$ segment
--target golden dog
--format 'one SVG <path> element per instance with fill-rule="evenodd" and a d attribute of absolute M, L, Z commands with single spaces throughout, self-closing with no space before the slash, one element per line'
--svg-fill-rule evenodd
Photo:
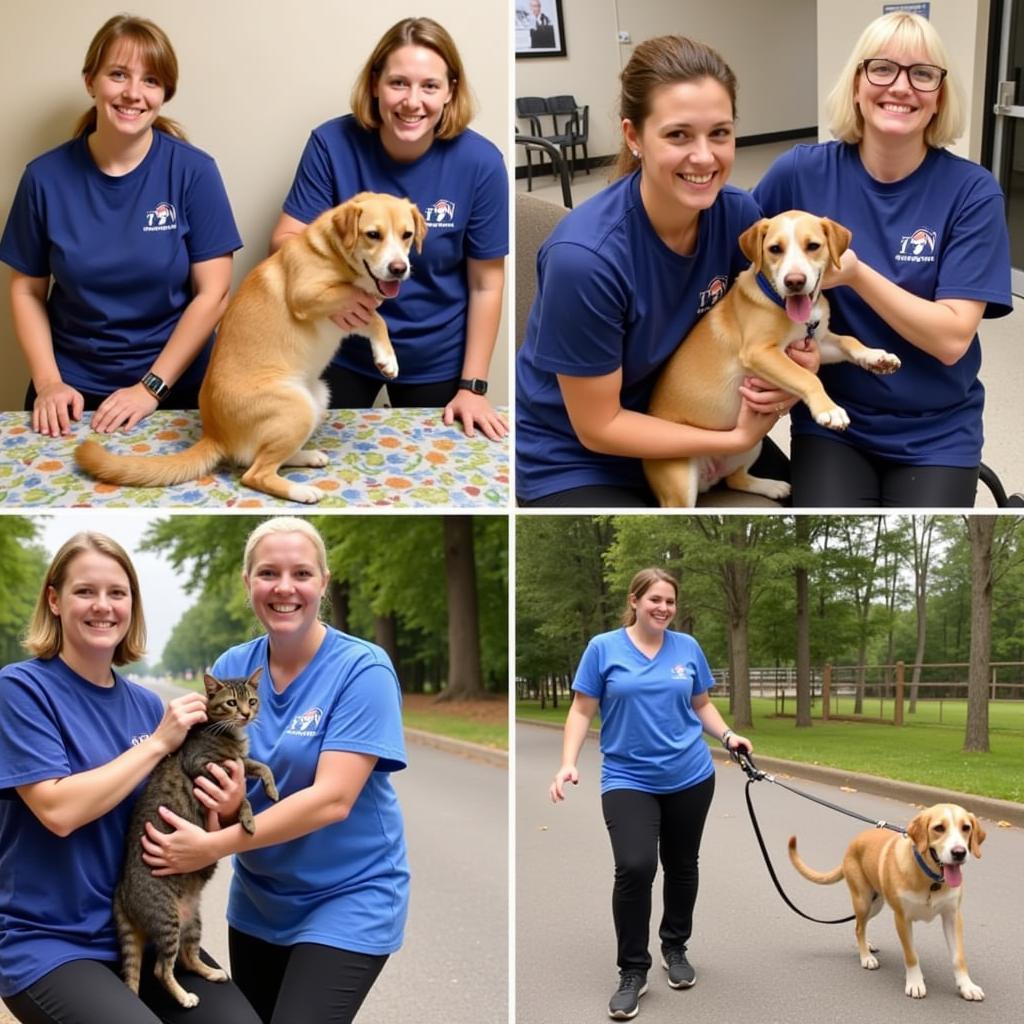
<path fill-rule="evenodd" d="M 986 833 L 975 816 L 956 804 L 937 804 L 919 813 L 910 823 L 905 836 L 878 828 L 861 833 L 851 841 L 840 866 L 827 873 L 818 872 L 805 865 L 796 850 L 796 836 L 789 839 L 789 858 L 801 876 L 823 886 L 844 879 L 849 887 L 856 921 L 855 930 L 861 965 L 870 971 L 880 966 L 866 935 L 867 922 L 887 903 L 891 907 L 903 952 L 906 973 L 905 992 L 909 997 L 923 998 L 927 991 L 913 943 L 912 926 L 915 920 L 929 921 L 940 915 L 960 996 L 972 1001 L 985 999 L 983 991 L 969 977 L 964 951 L 961 908 L 963 867 L 971 856 L 979 858 Z"/>
<path fill-rule="evenodd" d="M 410 272 L 408 256 L 414 242 L 419 252 L 427 229 L 421 213 L 409 200 L 376 193 L 361 193 L 320 216 L 247 275 L 223 317 L 199 395 L 202 437 L 186 451 L 170 455 L 137 457 L 109 454 L 97 441 L 85 441 L 75 452 L 76 461 L 86 472 L 106 482 L 138 486 L 163 486 L 196 479 L 227 459 L 246 467 L 242 483 L 273 496 L 315 504 L 323 494 L 315 487 L 291 482 L 279 475 L 280 466 L 324 467 L 329 460 L 323 452 L 302 449 L 328 409 L 329 393 L 320 376 L 347 333 L 369 336 L 375 364 L 387 379 L 397 376 L 398 366 L 384 319 L 375 311 L 368 326 L 346 333 L 329 319 L 354 286 L 383 299 L 395 297 Z"/>
<path fill-rule="evenodd" d="M 741 273 L 725 296 L 699 320 L 662 370 L 647 411 L 660 418 L 707 429 L 726 430 L 736 427 L 742 400 L 737 390 L 748 374 L 798 396 L 808 405 L 817 423 L 840 431 L 849 425 L 849 415 L 829 397 L 817 376 L 785 356 L 788 345 L 812 336 L 819 346 L 822 363 L 849 361 L 875 373 L 892 373 L 901 366 L 898 358 L 886 351 L 868 348 L 852 337 L 829 332 L 829 304 L 821 294 L 821 280 L 830 262 L 838 268 L 841 255 L 849 246 L 851 233 L 838 223 L 800 211 L 791 211 L 757 222 L 740 235 L 739 246 L 752 265 Z M 692 507 L 701 493 L 723 478 L 730 488 L 779 499 L 789 494 L 788 483 L 751 476 L 747 471 L 760 453 L 760 443 L 749 451 L 724 458 L 697 457 L 643 461 L 646 477 L 661 506 Z"/>

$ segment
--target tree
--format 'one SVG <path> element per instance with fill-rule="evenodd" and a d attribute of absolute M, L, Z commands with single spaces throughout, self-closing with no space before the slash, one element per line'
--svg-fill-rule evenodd
<path fill-rule="evenodd" d="M 477 598 L 472 519 L 467 516 L 445 516 L 444 521 L 444 550 L 446 589 L 448 606 L 448 632 L 449 654 L 448 684 L 438 700 L 456 700 L 477 699 L 484 695 L 481 674 Z"/>
<path fill-rule="evenodd" d="M 811 727 L 810 624 L 808 561 L 812 558 L 811 543 L 811 524 L 809 516 L 796 515 L 795 520 L 795 546 L 803 557 L 794 565 L 794 580 L 796 600 L 796 680 L 797 700 L 796 727 Z"/>
<path fill-rule="evenodd" d="M 968 681 L 968 710 L 964 746 L 965 751 L 989 751 L 987 687 L 991 645 L 991 621 L 993 580 L 992 565 L 992 552 L 996 518 L 990 515 L 973 515 L 966 518 L 971 554 L 971 633 Z"/>
<path fill-rule="evenodd" d="M 0 516 L 0 564 L 3 568 L 4 599 L 0 604 L 0 657 L 5 665 L 21 659 L 26 656 L 21 641 L 35 605 L 49 562 L 46 551 L 35 541 L 37 529 L 34 523 L 22 516 Z"/>
<path fill-rule="evenodd" d="M 911 683 L 909 713 L 916 714 L 917 707 L 918 689 L 921 677 L 921 665 L 924 659 L 927 634 L 927 621 L 928 572 L 931 559 L 932 540 L 936 521 L 934 516 L 910 517 L 912 531 L 914 582 L 914 600 L 917 626 L 914 662 Z"/>

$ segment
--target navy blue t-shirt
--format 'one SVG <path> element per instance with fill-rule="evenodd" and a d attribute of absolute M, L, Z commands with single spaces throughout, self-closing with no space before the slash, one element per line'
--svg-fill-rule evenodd
<path fill-rule="evenodd" d="M 516 359 L 516 493 L 527 500 L 585 485 L 645 486 L 640 460 L 600 454 L 583 447 L 570 424 L 556 376 L 602 376 L 622 368 L 621 405 L 627 410 L 646 411 L 658 372 L 699 318 L 724 294 L 738 272 L 749 264 L 737 245 L 738 236 L 761 215 L 749 193 L 726 185 L 712 206 L 700 214 L 698 242 L 693 256 L 681 256 L 667 247 L 652 227 L 639 194 L 639 173 L 620 179 L 564 217 L 539 250 L 537 261 L 537 294 L 528 319 L 525 341 Z"/>
<path fill-rule="evenodd" d="M 985 318 L 1001 317 L 1012 311 L 1009 244 L 1003 192 L 988 170 L 944 150 L 930 149 L 923 163 L 908 177 L 888 184 L 874 180 L 864 168 L 856 145 L 833 142 L 797 146 L 776 160 L 752 193 L 768 217 L 793 207 L 832 218 L 853 231 L 851 247 L 861 261 L 906 290 L 925 299 L 967 299 L 985 302 Z M 880 377 L 846 363 L 821 367 L 820 376 L 830 396 L 850 413 L 851 425 L 842 435 L 815 425 L 803 403 L 791 410 L 793 432 L 826 436 L 900 463 L 974 468 L 981 460 L 984 389 L 978 377 L 982 349 L 976 335 L 964 356 L 951 367 L 904 340 L 848 286 L 829 290 L 832 331 L 852 335 L 869 347 L 886 349 L 901 358 L 902 368 L 894 374 Z"/>
<path fill-rule="evenodd" d="M 361 191 L 381 192 L 410 198 L 422 212 L 428 228 L 421 252 L 411 251 L 412 274 L 395 298 L 385 301 L 378 310 L 386 322 L 399 364 L 400 383 L 429 383 L 460 377 L 466 343 L 468 296 L 466 259 L 491 260 L 508 254 L 508 179 L 500 151 L 487 139 L 468 128 L 452 140 L 435 139 L 425 154 L 411 163 L 396 161 L 387 154 L 376 131 L 365 131 L 350 114 L 327 122 L 313 131 L 301 157 L 295 178 L 283 205 L 284 212 L 305 224 Z M 357 336 L 346 339 L 333 362 L 367 376 L 383 379 L 374 365 L 368 341 Z"/>
<path fill-rule="evenodd" d="M 79 390 L 102 395 L 137 383 L 158 357 L 192 298 L 191 265 L 229 254 L 242 246 L 219 171 L 211 157 L 187 143 L 155 130 L 150 150 L 139 165 L 124 176 L 108 176 L 96 166 L 83 135 L 32 160 L 21 179 L 0 244 L 0 260 L 31 277 L 54 277 L 47 305 L 55 356 L 63 381 Z M 209 344 L 179 381 L 189 386 L 199 384 L 208 358 Z"/>

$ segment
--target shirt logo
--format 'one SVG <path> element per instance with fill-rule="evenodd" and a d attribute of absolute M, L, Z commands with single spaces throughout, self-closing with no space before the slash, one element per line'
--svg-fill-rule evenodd
<path fill-rule="evenodd" d="M 712 279 L 707 288 L 699 293 L 698 316 L 702 315 L 721 299 L 728 289 L 728 281 L 726 277 L 720 275 Z"/>
<path fill-rule="evenodd" d="M 439 199 L 432 204 L 426 207 L 423 212 L 428 227 L 442 227 L 449 228 L 454 227 L 454 219 L 456 208 L 454 201 L 443 199 Z"/>
<path fill-rule="evenodd" d="M 140 734 L 142 735 L 133 736 L 131 739 L 131 744 L 133 747 L 139 745 L 145 741 L 150 737 L 150 734 Z"/>
<path fill-rule="evenodd" d="M 919 228 L 911 234 L 901 238 L 899 250 L 895 257 L 896 261 L 920 263 L 934 262 L 935 258 L 934 252 L 937 240 L 936 232 L 923 228 Z"/>
<path fill-rule="evenodd" d="M 671 675 L 673 679 L 684 679 L 687 675 L 686 667 L 681 664 L 675 664 L 671 670 Z"/>
<path fill-rule="evenodd" d="M 317 734 L 318 728 L 324 712 L 318 707 L 313 707 L 294 717 L 286 732 L 287 735 L 313 736 Z"/>
<path fill-rule="evenodd" d="M 145 217 L 144 232 L 168 231 L 177 229 L 177 218 L 176 211 L 173 205 L 167 202 L 160 202 L 153 209 L 146 212 Z"/>

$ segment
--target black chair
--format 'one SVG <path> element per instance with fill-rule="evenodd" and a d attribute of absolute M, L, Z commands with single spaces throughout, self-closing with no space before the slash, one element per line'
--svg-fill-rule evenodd
<path fill-rule="evenodd" d="M 568 132 L 551 134 L 544 132 L 540 118 L 550 113 L 546 100 L 541 97 L 516 97 L 515 106 L 517 119 L 527 121 L 530 129 L 524 134 L 534 138 L 540 138 L 554 145 L 564 154 L 571 145 L 571 137 Z M 527 190 L 532 192 L 532 156 L 530 148 L 527 148 Z M 553 176 L 559 174 L 559 169 L 553 160 L 552 165 Z"/>
<path fill-rule="evenodd" d="M 571 169 L 575 172 L 577 146 L 583 148 L 583 164 L 588 175 L 590 171 L 587 145 L 589 133 L 589 105 L 579 107 L 573 95 L 559 95 L 547 98 L 547 108 L 552 117 L 555 136 L 568 135 L 570 140 Z M 559 118 L 564 118 L 560 125 Z"/>
<path fill-rule="evenodd" d="M 563 205 L 567 208 L 572 208 L 573 204 L 569 174 L 566 163 L 559 148 L 548 140 L 540 137 L 517 133 L 515 137 L 515 145 L 524 147 L 527 156 L 528 190 L 532 192 L 530 176 L 530 160 L 532 151 L 537 151 L 541 158 L 545 155 L 549 157 L 560 179 Z"/>

